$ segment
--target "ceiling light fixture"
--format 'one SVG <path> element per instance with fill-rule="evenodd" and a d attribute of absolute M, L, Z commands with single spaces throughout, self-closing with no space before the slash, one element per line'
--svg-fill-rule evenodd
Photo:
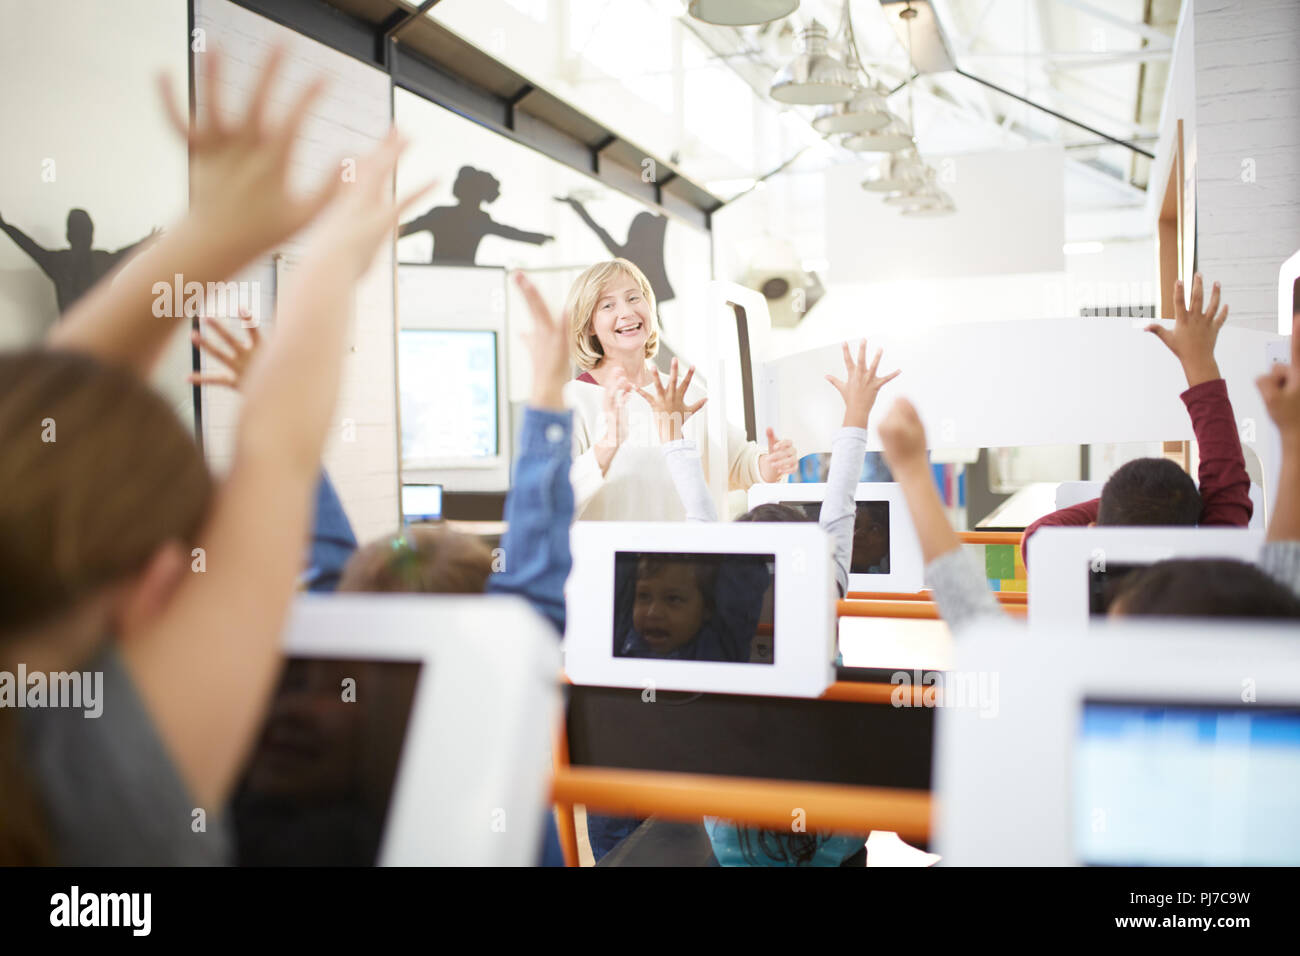
<path fill-rule="evenodd" d="M 841 103 L 852 99 L 857 90 L 855 78 L 848 68 L 828 50 L 828 35 L 824 26 L 815 20 L 800 34 L 799 42 L 803 50 L 778 73 L 770 90 L 771 97 L 779 102 L 797 105 L 817 105 Z"/>
<path fill-rule="evenodd" d="M 741 26 L 762 24 L 786 17 L 798 9 L 800 0 L 691 0 L 688 7 L 689 14 L 696 19 L 721 26 Z"/>

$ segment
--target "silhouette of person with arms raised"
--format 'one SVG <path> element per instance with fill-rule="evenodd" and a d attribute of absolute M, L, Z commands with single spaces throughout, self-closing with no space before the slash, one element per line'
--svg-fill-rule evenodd
<path fill-rule="evenodd" d="M 434 242 L 432 264 L 474 265 L 479 244 L 486 235 L 495 235 L 506 239 L 540 245 L 555 239 L 550 235 L 525 231 L 498 223 L 480 206 L 496 200 L 500 194 L 500 182 L 490 173 L 465 165 L 459 171 L 452 189 L 453 194 L 458 201 L 456 205 L 434 207 L 422 215 L 402 225 L 399 231 L 401 237 L 424 231 L 432 232 Z"/>
<path fill-rule="evenodd" d="M 46 274 L 54 283 L 59 313 L 63 314 L 87 290 L 131 253 L 159 234 L 156 229 L 143 239 L 115 251 L 93 249 L 93 221 L 85 210 L 76 207 L 67 214 L 66 237 L 70 248 L 63 250 L 50 250 L 41 246 L 15 226 L 0 218 L 0 227 Z"/>
<path fill-rule="evenodd" d="M 554 197 L 556 201 L 569 205 L 598 237 L 612 256 L 627 259 L 639 267 L 650 282 L 657 303 L 664 303 L 676 297 L 666 274 L 664 246 L 668 217 L 647 212 L 640 212 L 633 219 L 629 227 L 626 244 L 618 244 L 610 234 L 594 221 L 580 201 L 571 197 Z"/>

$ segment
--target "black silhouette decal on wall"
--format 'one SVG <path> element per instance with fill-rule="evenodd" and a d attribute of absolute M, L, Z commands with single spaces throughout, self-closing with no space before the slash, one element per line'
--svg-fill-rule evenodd
<path fill-rule="evenodd" d="M 666 274 L 664 247 L 667 217 L 647 212 L 640 212 L 633 219 L 629 227 L 627 241 L 623 244 L 617 243 L 609 233 L 593 220 L 580 201 L 571 197 L 555 197 L 557 201 L 569 205 L 598 237 L 612 256 L 624 258 L 632 262 L 640 268 L 650 283 L 658 304 L 669 301 L 676 296 Z"/>
<path fill-rule="evenodd" d="M 479 244 L 486 235 L 495 235 L 511 240 L 541 245 L 554 239 L 551 235 L 525 231 L 495 222 L 481 206 L 496 200 L 500 194 L 500 183 L 491 173 L 465 165 L 459 171 L 451 192 L 459 202 L 455 205 L 435 207 L 400 227 L 399 237 L 427 231 L 433 234 L 434 245 L 431 262 L 435 264 L 458 265 L 474 265 Z"/>
<path fill-rule="evenodd" d="M 63 314 L 85 292 L 126 257 L 158 234 L 156 229 L 143 239 L 115 251 L 93 249 L 93 222 L 86 210 L 75 208 L 67 214 L 66 237 L 70 248 L 62 250 L 52 250 L 44 248 L 11 223 L 6 222 L 0 216 L 0 227 L 46 274 L 54 283 L 59 313 Z"/>

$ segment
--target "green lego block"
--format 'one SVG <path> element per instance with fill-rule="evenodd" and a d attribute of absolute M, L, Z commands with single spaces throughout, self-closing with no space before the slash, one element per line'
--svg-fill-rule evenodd
<path fill-rule="evenodd" d="M 985 555 L 986 577 L 992 579 L 1013 579 L 1015 575 L 1014 545 L 987 545 L 985 549 Z"/>

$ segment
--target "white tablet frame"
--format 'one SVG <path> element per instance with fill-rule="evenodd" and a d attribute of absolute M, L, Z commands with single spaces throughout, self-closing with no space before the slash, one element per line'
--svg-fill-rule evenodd
<path fill-rule="evenodd" d="M 1210 707 L 1241 705 L 1248 685 L 1258 706 L 1300 707 L 1300 637 L 1293 623 L 1214 622 L 1207 620 L 1123 620 L 1085 628 L 1027 628 L 1015 622 L 993 622 L 977 626 L 958 643 L 957 672 L 998 676 L 995 719 L 986 719 L 976 707 L 942 707 L 938 716 L 935 759 L 935 848 L 949 865 L 1061 866 L 1079 863 L 1074 845 L 1075 808 L 1073 762 L 1084 702 L 1094 700 L 1198 704 Z"/>
<path fill-rule="evenodd" d="M 1201 558 L 1232 559 L 1255 563 L 1265 538 L 1262 530 L 1237 528 L 1168 526 L 1152 527 L 1105 527 L 1048 527 L 1034 533 L 1029 550 L 1028 579 L 1028 618 L 1032 625 L 1087 626 L 1091 618 L 1089 610 L 1088 569 L 1096 558 L 1115 564 L 1149 564 L 1172 558 Z"/>
<path fill-rule="evenodd" d="M 553 745 L 562 717 L 559 638 L 553 626 L 521 598 L 510 596 L 365 595 L 302 595 L 296 600 L 284 632 L 284 654 L 297 657 L 420 662 L 422 666 L 401 751 L 378 857 L 378 865 L 536 866 L 549 799 Z"/>
<path fill-rule="evenodd" d="M 587 521 L 574 524 L 571 537 L 574 562 L 567 588 L 567 624 L 564 653 L 566 674 L 574 684 L 633 688 L 800 697 L 817 697 L 834 681 L 835 620 L 828 536 L 813 523 L 617 522 Z M 770 664 L 615 657 L 613 649 L 615 553 L 620 552 L 775 554 L 774 661 Z"/>
<path fill-rule="evenodd" d="M 851 591 L 870 591 L 896 593 L 912 593 L 921 591 L 924 586 L 924 564 L 920 546 L 906 501 L 898 484 L 889 482 L 864 482 L 856 484 L 855 501 L 887 501 L 889 506 L 890 540 L 890 572 L 886 574 L 850 573 L 848 586 Z M 779 482 L 753 484 L 748 491 L 748 508 L 766 503 L 824 501 L 827 484 L 819 482 Z"/>

